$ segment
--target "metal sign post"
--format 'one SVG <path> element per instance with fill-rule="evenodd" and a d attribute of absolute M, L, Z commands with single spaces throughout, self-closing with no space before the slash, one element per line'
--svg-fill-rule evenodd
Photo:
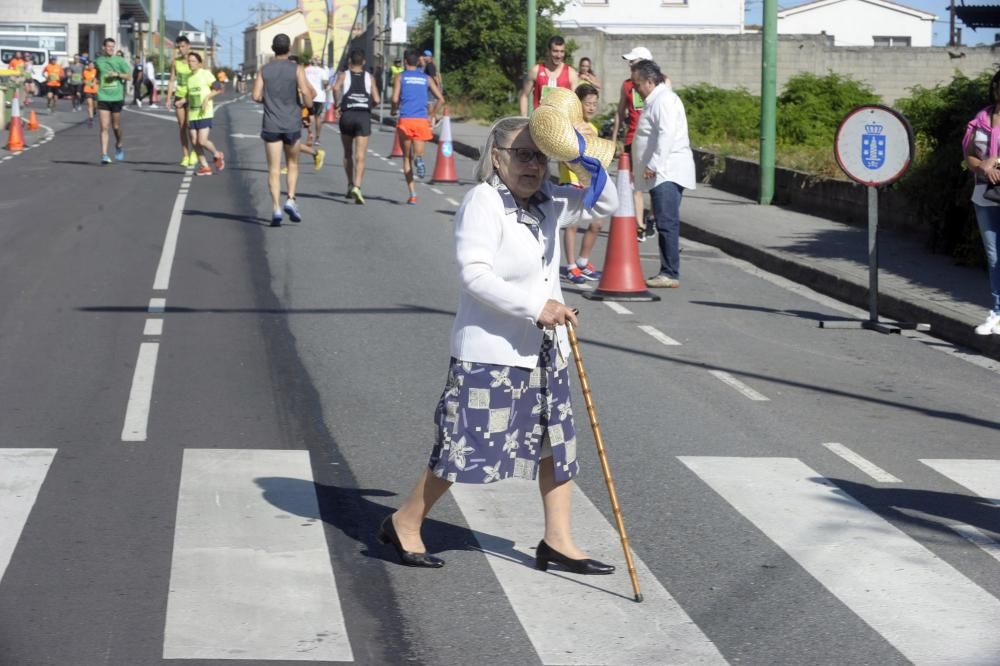
<path fill-rule="evenodd" d="M 880 321 L 878 310 L 878 187 L 893 183 L 903 176 L 909 167 L 913 157 L 913 133 L 908 121 L 900 113 L 881 105 L 856 106 L 840 123 L 835 138 L 835 156 L 838 164 L 848 177 L 867 188 L 868 214 L 869 294 L 869 318 L 863 321 L 847 320 L 820 321 L 819 328 L 838 329 L 861 329 L 874 330 L 884 333 L 899 333 L 902 329 L 926 331 L 931 329 L 928 324 Z"/>

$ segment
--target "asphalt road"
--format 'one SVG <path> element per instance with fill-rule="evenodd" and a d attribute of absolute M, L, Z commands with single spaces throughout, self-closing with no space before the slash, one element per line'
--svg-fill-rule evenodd
<path fill-rule="evenodd" d="M 176 126 L 163 111 L 126 112 L 126 163 L 99 167 L 96 130 L 76 124 L 36 149 L 0 164 L 0 569 L 0 662 L 3 666 L 190 663 L 533 664 L 1000 664 L 1000 515 L 1000 424 L 997 395 L 1000 367 L 925 336 L 819 329 L 816 322 L 854 311 L 698 244 L 684 243 L 681 289 L 662 292 L 663 301 L 611 308 L 566 285 L 567 301 L 580 309 L 582 350 L 646 601 L 637 605 L 624 572 L 597 580 L 531 569 L 540 516 L 536 490 L 524 481 L 463 488 L 441 500 L 427 524 L 424 540 L 448 565 L 435 571 L 402 568 L 374 536 L 379 521 L 397 506 L 425 464 L 432 440 L 432 416 L 447 371 L 449 331 L 457 300 L 450 220 L 470 182 L 419 186 L 419 205 L 407 206 L 399 161 L 387 161 L 392 134 L 374 132 L 362 207 L 348 201 L 336 127 L 323 130 L 328 164 L 316 173 L 304 159 L 299 199 L 305 221 L 271 229 L 258 108 L 239 98 L 219 110 L 213 138 L 228 157 L 224 173 L 193 179 L 175 164 Z M 576 500 L 577 539 L 595 556 L 625 568 L 579 388 L 574 389 L 582 468 Z M 175 208 L 176 249 L 164 281 L 164 249 Z M 655 272 L 655 245 L 645 243 L 642 261 Z M 467 178 L 474 165 L 458 156 L 458 174 Z"/>

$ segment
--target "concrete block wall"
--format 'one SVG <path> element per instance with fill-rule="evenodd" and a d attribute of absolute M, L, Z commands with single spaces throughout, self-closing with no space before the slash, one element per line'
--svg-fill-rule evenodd
<path fill-rule="evenodd" d="M 992 47 L 928 47 L 924 48 L 860 47 L 834 47 L 830 37 L 818 35 L 780 35 L 778 43 L 778 81 L 779 91 L 791 76 L 804 72 L 823 75 L 831 71 L 868 83 L 889 104 L 910 94 L 909 89 L 916 85 L 930 87 L 950 81 L 956 71 L 971 77 L 988 70 L 993 72 L 1000 63 L 1000 50 Z M 562 35 L 576 43 L 573 60 L 586 56 L 590 57 L 605 89 L 602 102 L 616 103 L 621 82 L 629 75 L 628 65 L 620 57 L 636 46 L 646 46 L 677 87 L 705 82 L 728 89 L 745 88 L 755 94 L 760 94 L 762 36 L 753 34 L 739 35 L 613 35 L 590 29 L 566 29 Z"/>

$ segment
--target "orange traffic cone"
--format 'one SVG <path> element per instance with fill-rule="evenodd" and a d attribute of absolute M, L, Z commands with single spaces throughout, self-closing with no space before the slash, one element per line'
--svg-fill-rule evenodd
<path fill-rule="evenodd" d="M 27 128 L 30 131 L 37 131 L 40 126 L 35 111 L 31 109 L 29 117 Z"/>
<path fill-rule="evenodd" d="M 637 224 L 634 205 L 629 154 L 623 153 L 620 158 L 616 183 L 619 202 L 618 209 L 612 217 L 603 273 L 596 290 L 581 293 L 584 297 L 593 300 L 634 301 L 659 301 L 660 297 L 653 294 L 646 288 L 642 270 L 636 232 Z"/>
<path fill-rule="evenodd" d="M 457 182 L 456 172 L 449 113 L 447 107 L 445 107 L 442 122 L 442 126 L 438 144 L 438 149 L 434 172 L 433 171 L 432 182 L 446 182 L 453 183 Z"/>
<path fill-rule="evenodd" d="M 9 125 L 9 134 L 8 141 L 6 148 L 11 151 L 22 151 L 25 147 L 22 122 L 20 115 L 20 109 L 18 99 L 16 97 L 12 100 L 11 111 L 11 119 Z"/>
<path fill-rule="evenodd" d="M 329 124 L 337 122 L 337 116 L 332 92 L 327 90 L 327 97 L 326 110 L 323 121 L 324 124 Z"/>
<path fill-rule="evenodd" d="M 394 158 L 403 157 L 403 154 L 400 139 L 399 133 L 398 129 L 394 131 L 394 143 L 391 154 L 390 153 L 390 158 Z"/>

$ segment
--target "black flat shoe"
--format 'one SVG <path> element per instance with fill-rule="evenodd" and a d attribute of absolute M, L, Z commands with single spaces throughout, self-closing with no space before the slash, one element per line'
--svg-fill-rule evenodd
<path fill-rule="evenodd" d="M 615 572 L 615 567 L 593 559 L 571 559 L 555 550 L 543 540 L 537 545 L 535 568 L 542 571 L 547 571 L 550 562 L 558 563 L 569 572 L 586 575 L 606 575 Z"/>
<path fill-rule="evenodd" d="M 393 546 L 399 557 L 402 565 L 414 567 L 439 568 L 444 566 L 445 561 L 427 553 L 417 553 L 404 550 L 397 534 L 390 515 L 385 518 L 380 527 L 377 537 L 381 543 Z"/>

